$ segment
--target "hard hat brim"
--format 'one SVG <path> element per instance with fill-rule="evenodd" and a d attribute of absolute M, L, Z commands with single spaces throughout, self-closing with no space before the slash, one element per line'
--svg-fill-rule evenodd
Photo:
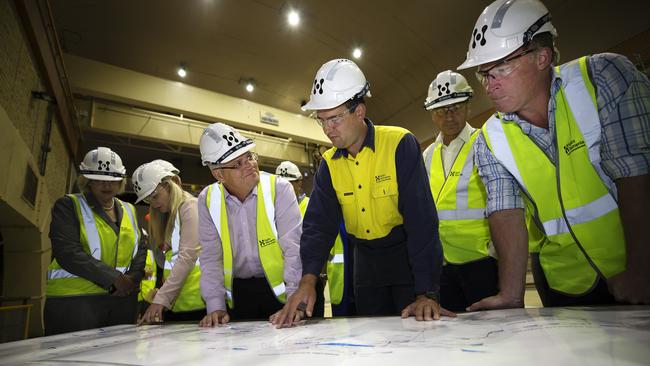
<path fill-rule="evenodd" d="M 434 109 L 454 104 L 463 102 L 469 99 L 470 98 L 469 96 L 465 96 L 465 97 L 454 98 L 446 100 L 433 104 L 430 106 L 425 109 L 429 111 L 430 111 Z"/>
<path fill-rule="evenodd" d="M 84 177 L 90 180 L 107 181 L 121 181 L 125 178 L 123 177 L 116 177 L 107 175 L 87 174 L 82 174 Z"/>

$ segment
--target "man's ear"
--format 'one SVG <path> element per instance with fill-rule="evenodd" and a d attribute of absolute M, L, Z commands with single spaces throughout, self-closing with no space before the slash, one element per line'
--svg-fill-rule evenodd
<path fill-rule="evenodd" d="M 536 53 L 536 62 L 538 69 L 543 70 L 551 66 L 551 65 L 553 61 L 553 53 L 551 49 L 547 47 L 541 47 Z"/>
<path fill-rule="evenodd" d="M 354 111 L 354 115 L 358 117 L 360 120 L 364 120 L 366 115 L 366 107 L 365 103 L 359 103 Z"/>
<path fill-rule="evenodd" d="M 219 182 L 223 182 L 223 171 L 222 173 L 221 169 L 212 169 L 211 172 L 213 177 Z"/>

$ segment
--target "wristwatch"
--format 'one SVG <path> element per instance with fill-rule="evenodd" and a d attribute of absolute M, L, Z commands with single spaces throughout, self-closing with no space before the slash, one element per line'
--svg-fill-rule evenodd
<path fill-rule="evenodd" d="M 435 301 L 439 304 L 440 304 L 440 295 L 438 291 L 428 291 L 423 294 L 426 297 Z"/>

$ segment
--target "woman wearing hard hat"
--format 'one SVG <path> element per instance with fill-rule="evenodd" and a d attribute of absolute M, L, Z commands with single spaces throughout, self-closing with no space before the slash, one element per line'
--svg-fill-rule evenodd
<path fill-rule="evenodd" d="M 199 287 L 200 271 L 197 261 L 200 249 L 198 237 L 198 214 L 196 198 L 181 188 L 177 169 L 169 162 L 162 160 L 156 160 L 142 165 L 135 170 L 132 177 L 132 183 L 138 198 L 136 202 L 144 201 L 150 206 L 148 230 L 150 243 L 159 247 L 165 255 L 162 287 L 156 291 L 151 304 L 137 324 L 162 322 L 164 317 L 167 320 L 200 320 L 205 313 L 205 305 L 201 297 Z"/>
<path fill-rule="evenodd" d="M 48 270 L 44 315 L 46 335 L 50 335 L 81 330 L 135 322 L 137 309 L 137 286 L 143 275 L 146 252 L 145 245 L 140 246 L 141 235 L 133 205 L 114 197 L 124 190 L 126 171 L 119 156 L 107 147 L 99 147 L 88 152 L 80 165 L 81 176 L 77 179 L 82 193 L 64 195 L 53 206 L 50 230 L 53 258 Z"/>

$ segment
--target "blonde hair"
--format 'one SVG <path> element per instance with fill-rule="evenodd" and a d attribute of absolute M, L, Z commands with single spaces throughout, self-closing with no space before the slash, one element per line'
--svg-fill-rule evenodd
<path fill-rule="evenodd" d="M 89 179 L 82 175 L 77 176 L 77 184 L 79 188 L 80 192 L 89 192 L 90 190 L 89 184 L 91 181 L 95 181 L 96 180 Z M 126 187 L 126 179 L 122 179 L 120 182 L 120 186 L 118 191 L 117 194 L 120 194 L 124 192 Z"/>
<path fill-rule="evenodd" d="M 166 185 L 169 189 L 169 210 L 167 213 L 163 213 L 150 205 L 149 211 L 150 213 L 150 217 L 148 226 L 149 230 L 149 235 L 151 246 L 156 245 L 161 246 L 161 244 L 170 242 L 176 216 L 183 202 L 189 198 L 172 177 L 164 177 L 160 184 Z"/>

